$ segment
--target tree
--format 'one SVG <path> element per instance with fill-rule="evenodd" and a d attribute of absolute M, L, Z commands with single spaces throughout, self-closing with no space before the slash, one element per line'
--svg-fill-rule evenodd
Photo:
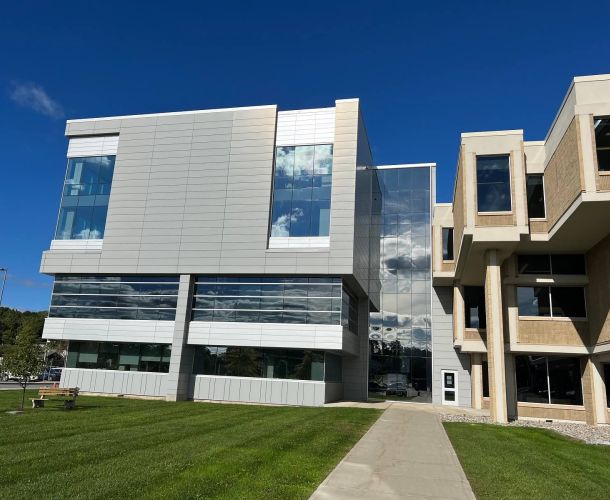
<path fill-rule="evenodd" d="M 42 348 L 39 343 L 39 339 L 36 334 L 35 325 L 25 326 L 17 336 L 15 344 L 8 347 L 4 355 L 2 363 L 2 370 L 9 372 L 14 376 L 18 378 L 20 384 L 23 389 L 20 409 L 23 411 L 25 399 L 25 394 L 27 386 L 31 378 L 39 375 L 44 368 L 44 357 Z"/>

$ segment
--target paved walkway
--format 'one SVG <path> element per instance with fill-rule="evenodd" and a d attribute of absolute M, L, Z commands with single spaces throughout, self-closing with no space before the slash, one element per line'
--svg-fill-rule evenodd
<path fill-rule="evenodd" d="M 463 499 L 474 500 L 474 495 L 437 414 L 411 405 L 392 404 L 313 494 L 311 500 L 339 499 Z"/>

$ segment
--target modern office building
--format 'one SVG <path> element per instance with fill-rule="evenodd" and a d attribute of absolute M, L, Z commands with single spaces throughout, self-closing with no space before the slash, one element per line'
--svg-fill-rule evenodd
<path fill-rule="evenodd" d="M 435 204 L 435 164 L 375 165 L 357 99 L 339 100 L 331 108 L 279 111 L 276 106 L 224 109 L 67 121 L 68 163 L 56 233 L 42 260 L 41 271 L 56 277 L 44 338 L 69 340 L 69 357 L 60 383 L 89 392 L 183 399 L 317 405 L 340 399 L 384 398 L 489 409 L 494 420 L 522 417 L 577 420 L 592 423 L 610 422 L 605 380 L 610 378 L 610 121 L 610 76 L 576 77 L 544 142 L 523 141 L 523 131 L 502 131 L 461 134 L 453 203 Z"/>
<path fill-rule="evenodd" d="M 398 256 L 396 231 L 393 250 L 380 251 L 382 223 L 382 190 L 372 158 L 357 100 L 340 100 L 331 108 L 278 112 L 276 106 L 227 109 L 68 121 L 66 131 L 69 140 L 67 169 L 55 238 L 43 256 L 41 271 L 56 277 L 44 338 L 69 340 L 69 354 L 61 385 L 80 387 L 83 391 L 183 399 L 222 400 L 317 405 L 340 398 L 367 399 L 368 384 L 368 314 L 374 310 L 381 326 L 379 267 L 396 275 L 398 269 L 410 279 L 401 293 L 410 303 L 411 255 L 405 263 Z M 432 165 L 387 169 L 394 174 L 401 172 L 402 192 L 412 194 L 417 213 L 408 208 L 400 212 L 402 227 L 419 235 L 414 260 L 421 269 L 414 272 L 420 303 L 429 291 L 431 272 L 429 257 Z M 429 331 L 429 308 L 422 306 L 421 350 L 395 369 L 384 372 L 389 384 L 410 387 L 413 375 L 422 394 L 430 394 Z"/>

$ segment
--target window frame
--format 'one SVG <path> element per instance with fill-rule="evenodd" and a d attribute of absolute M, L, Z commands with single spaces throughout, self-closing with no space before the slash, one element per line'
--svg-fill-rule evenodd
<path fill-rule="evenodd" d="M 597 175 L 606 176 L 610 175 L 610 167 L 606 170 L 600 170 L 600 167 L 598 157 L 598 150 L 595 126 L 595 122 L 599 120 L 599 121 L 606 120 L 610 123 L 610 116 L 606 115 L 601 116 L 592 116 L 593 133 L 593 137 L 595 153 L 594 157 L 595 159 L 596 171 Z"/>
<path fill-rule="evenodd" d="M 63 202 L 66 195 L 65 193 L 66 183 L 69 173 L 70 161 L 79 158 L 89 158 L 114 157 L 113 174 L 110 180 L 108 192 L 106 195 L 109 196 L 111 191 L 114 177 L 114 171 L 116 167 L 116 161 L 117 153 L 112 154 L 81 154 L 77 156 L 70 156 L 66 157 L 66 163 L 65 174 L 63 179 L 59 210 L 58 209 L 53 234 L 53 241 L 57 240 L 57 235 L 59 227 L 60 218 L 62 214 Z M 108 216 L 107 211 L 104 223 L 104 231 L 100 240 L 104 240 L 106 225 Z M 57 241 L 77 241 L 80 239 L 71 238 L 64 238 Z M 91 206 L 91 214 L 90 218 L 92 223 L 93 217 L 93 209 L 96 205 Z M 79 241 L 97 240 L 94 238 L 84 238 Z M 106 212 L 109 207 L 109 201 L 106 206 Z"/>
<path fill-rule="evenodd" d="M 517 266 L 516 267 L 518 276 L 523 276 L 534 277 L 538 276 L 549 277 L 564 277 L 566 276 L 587 277 L 587 263 L 585 254 L 565 254 L 557 253 L 545 254 L 547 253 L 539 254 L 523 253 L 525 254 L 517 254 L 516 258 L 517 262 Z M 560 257 L 563 256 L 582 257 L 582 261 L 584 265 L 584 273 L 556 273 L 553 267 L 553 257 Z M 522 257 L 533 257 L 531 256 L 547 257 L 549 272 L 545 273 L 520 272 L 520 264 L 519 259 Z"/>
<path fill-rule="evenodd" d="M 323 239 L 328 239 L 332 233 L 332 203 L 335 143 L 333 142 L 299 144 L 287 145 L 274 145 L 273 163 L 271 189 L 270 197 L 267 245 L 267 251 L 277 249 L 270 246 L 270 240 L 275 239 L 281 240 L 284 239 L 298 240 L 322 238 Z M 276 174 L 278 150 L 281 148 L 294 148 L 295 160 L 296 163 L 296 147 L 313 147 L 313 159 L 311 176 L 315 179 L 315 176 L 328 175 L 330 178 L 330 196 L 328 200 L 313 200 L 313 190 L 317 188 L 312 187 L 312 196 L 310 200 L 310 210 L 312 201 L 321 202 L 328 201 L 329 206 L 328 227 L 328 235 L 324 236 L 319 235 L 315 236 L 310 235 L 304 236 L 292 236 L 288 229 L 288 236 L 273 236 L 273 224 L 274 206 L 276 199 Z M 315 169 L 316 165 L 315 160 L 315 150 L 317 146 L 331 146 L 331 157 L 332 161 L 330 174 L 316 174 Z M 292 215 L 292 205 L 294 201 L 293 186 L 291 189 L 291 193 L 290 202 Z M 311 232 L 311 226 L 312 220 L 310 211 L 308 224 L 308 232 Z M 284 246 L 279 248 L 284 251 Z"/>
<path fill-rule="evenodd" d="M 559 354 L 550 355 L 545 354 L 536 356 L 545 359 L 545 363 L 547 395 L 547 403 L 537 402 L 520 401 L 519 398 L 517 369 L 515 369 L 514 378 L 515 387 L 517 391 L 517 404 L 534 405 L 540 405 L 559 406 L 564 407 L 569 406 L 580 407 L 584 407 L 584 399 L 585 395 L 583 379 L 584 372 L 582 366 L 582 359 L 581 357 L 568 354 L 565 355 Z M 549 367 L 549 358 L 572 358 L 577 360 L 580 375 L 579 379 L 580 385 L 580 395 L 582 402 L 581 404 L 563 403 L 553 403 L 552 400 L 551 379 Z M 518 356 L 529 358 L 537 355 L 521 354 Z"/>
<path fill-rule="evenodd" d="M 455 235 L 454 227 L 441 227 L 441 254 L 442 262 L 450 263 L 455 262 L 455 248 L 454 233 Z M 451 235 L 451 259 L 445 259 L 445 230 Z M 449 236 L 447 239 L 447 243 L 449 243 Z"/>
<path fill-rule="evenodd" d="M 533 173 L 527 174 L 526 172 L 526 177 L 525 181 L 526 187 L 526 207 L 528 214 L 528 220 L 533 221 L 546 221 L 547 219 L 546 193 L 545 188 L 545 177 L 543 173 Z M 544 217 L 529 217 L 529 197 L 527 191 L 527 181 L 529 177 L 533 177 L 538 176 L 542 178 L 543 201 Z"/>
<path fill-rule="evenodd" d="M 588 321 L 588 315 L 586 287 L 583 285 L 575 285 L 571 284 L 552 286 L 541 284 L 536 284 L 540 286 L 530 285 L 519 285 L 515 286 L 517 295 L 519 288 L 545 288 L 547 291 L 549 299 L 549 316 L 531 316 L 519 314 L 518 299 L 517 302 L 517 307 L 518 319 L 550 321 Z M 551 291 L 554 288 L 578 288 L 582 290 L 585 316 L 553 316 L 553 295 Z"/>
<path fill-rule="evenodd" d="M 499 154 L 483 154 L 479 155 L 475 154 L 475 187 L 476 203 L 477 215 L 502 215 L 513 214 L 513 198 L 512 187 L 513 183 L 512 176 L 512 166 L 513 162 L 511 153 L 503 153 Z M 479 207 L 478 178 L 478 167 L 477 163 L 479 158 L 491 158 L 494 157 L 508 157 L 508 174 L 510 209 L 508 210 L 480 211 Z"/>

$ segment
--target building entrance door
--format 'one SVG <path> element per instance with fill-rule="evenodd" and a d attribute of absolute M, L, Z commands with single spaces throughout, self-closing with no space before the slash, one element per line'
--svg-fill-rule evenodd
<path fill-rule="evenodd" d="M 442 388 L 442 405 L 451 405 L 458 406 L 457 387 L 457 371 L 449 370 L 441 370 Z"/>

